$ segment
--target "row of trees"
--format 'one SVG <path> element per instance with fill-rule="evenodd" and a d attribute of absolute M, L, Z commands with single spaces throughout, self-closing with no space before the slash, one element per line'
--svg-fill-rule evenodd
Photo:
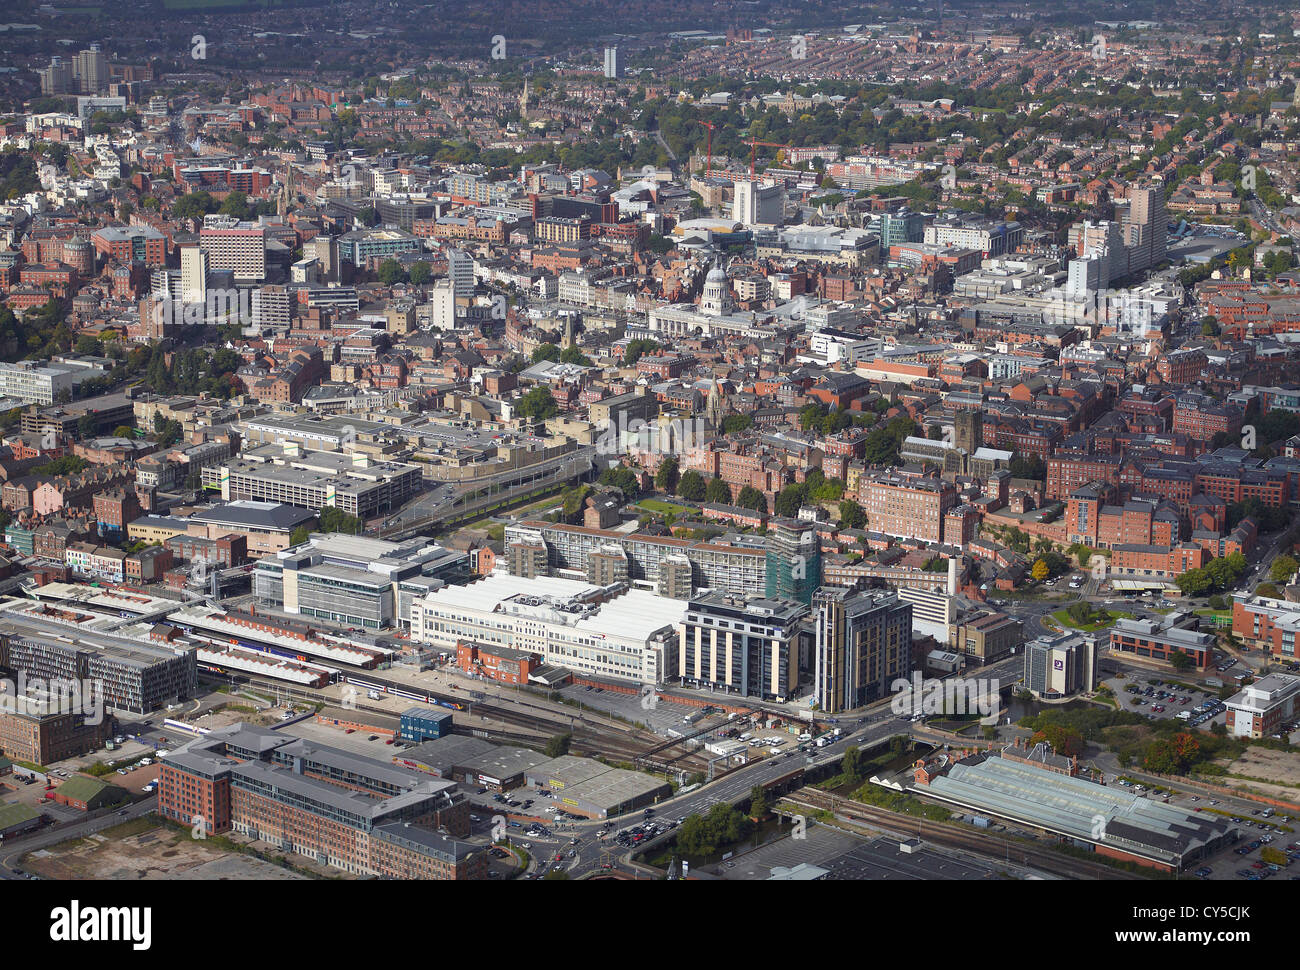
<path fill-rule="evenodd" d="M 1184 595 L 1200 595 L 1211 592 L 1219 592 L 1231 586 L 1245 573 L 1248 564 L 1244 555 L 1238 552 L 1224 557 L 1218 557 L 1209 561 L 1206 566 L 1189 570 L 1177 577 L 1175 583 Z"/>

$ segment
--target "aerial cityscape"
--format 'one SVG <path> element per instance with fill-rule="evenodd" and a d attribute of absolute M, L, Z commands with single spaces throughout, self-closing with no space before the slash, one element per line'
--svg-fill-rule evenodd
<path fill-rule="evenodd" d="M 364 3 L 357 0 L 155 0 L 137 5 L 13 0 L 0 39 L 0 881 L 63 884 L 50 939 L 147 941 L 65 892 L 75 883 L 184 881 L 480 881 L 1104 881 L 1214 886 L 1300 876 L 1300 264 L 1300 7 L 1283 3 L 743 2 Z M 1134 925 L 1161 928 L 1160 896 L 1146 892 Z"/>

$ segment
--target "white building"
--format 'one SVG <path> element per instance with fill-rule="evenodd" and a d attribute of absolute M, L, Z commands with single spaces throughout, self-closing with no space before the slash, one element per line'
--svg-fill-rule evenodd
<path fill-rule="evenodd" d="M 756 181 L 738 181 L 735 185 L 733 201 L 732 219 L 748 227 L 755 226 L 775 227 L 783 221 L 784 209 L 784 192 L 781 186 L 773 184 L 762 184 Z"/>
<path fill-rule="evenodd" d="M 1300 677 L 1274 672 L 1243 688 L 1224 703 L 1227 709 L 1226 724 L 1230 736 L 1241 737 L 1262 738 L 1281 732 L 1281 725 L 1294 717 L 1297 709 L 1297 699 L 1300 695 Z"/>
<path fill-rule="evenodd" d="M 616 79 L 620 77 L 622 73 L 622 63 L 620 53 L 617 46 L 613 46 L 604 48 L 604 77 L 607 79 Z"/>
<path fill-rule="evenodd" d="M 504 646 L 541 655 L 546 662 L 584 674 L 638 683 L 662 683 L 664 672 L 674 670 L 675 631 L 684 614 L 684 604 L 637 588 L 619 593 L 583 582 L 551 577 L 525 578 L 496 573 L 469 585 L 448 585 L 410 603 L 410 633 L 412 640 L 452 649 L 461 641 Z"/>
<path fill-rule="evenodd" d="M 458 249 L 451 249 L 447 251 L 448 265 L 448 277 L 452 282 L 455 297 L 472 297 L 476 288 L 474 259 Z"/>
<path fill-rule="evenodd" d="M 105 372 L 101 367 L 87 363 L 73 362 L 63 362 L 48 364 L 30 361 L 21 361 L 14 363 L 0 363 L 0 398 L 12 398 L 28 403 L 51 405 L 65 391 L 70 395 L 81 382 L 88 378 L 100 376 Z"/>
<path fill-rule="evenodd" d="M 456 326 L 456 296 L 454 283 L 450 278 L 436 281 L 430 290 L 429 311 L 430 326 L 433 330 L 442 331 L 454 330 Z"/>

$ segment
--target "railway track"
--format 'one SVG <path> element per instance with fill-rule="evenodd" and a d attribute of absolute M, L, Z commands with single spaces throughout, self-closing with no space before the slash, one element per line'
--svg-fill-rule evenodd
<path fill-rule="evenodd" d="M 663 747 L 659 738 L 645 740 L 636 735 L 634 729 L 615 724 L 607 730 L 598 730 L 579 713 L 569 714 L 522 701 L 521 706 L 529 708 L 526 712 L 489 703 L 458 698 L 435 691 L 426 691 L 429 697 L 460 704 L 491 721 L 528 730 L 530 740 L 543 743 L 551 736 L 561 733 L 571 733 L 570 749 L 576 754 L 605 757 L 634 763 L 650 749 Z M 312 689 L 251 676 L 245 679 L 249 687 L 276 690 L 291 698 L 337 706 L 338 700 Z M 694 752 L 687 750 L 672 760 L 683 770 L 695 770 L 707 764 Z M 356 702 L 352 709 L 394 718 L 394 712 L 380 707 Z M 517 735 L 506 740 L 522 741 L 524 736 Z M 366 682 L 378 680 L 365 675 Z"/>
<path fill-rule="evenodd" d="M 893 831 L 909 834 L 914 833 L 938 845 L 965 850 L 993 860 L 1008 859 L 1072 878 L 1090 880 L 1141 880 L 1144 876 L 1019 842 L 1013 844 L 1008 840 L 1000 847 L 995 839 L 941 823 L 900 814 L 805 787 L 784 797 L 785 801 L 812 809 L 829 811 L 853 820 L 868 822 Z"/>

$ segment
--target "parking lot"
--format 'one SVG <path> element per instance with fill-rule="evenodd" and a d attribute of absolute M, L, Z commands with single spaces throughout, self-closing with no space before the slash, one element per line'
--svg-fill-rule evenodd
<path fill-rule="evenodd" d="M 325 724 L 312 719 L 306 719 L 295 723 L 289 731 L 292 735 L 385 762 L 389 762 L 398 750 L 395 744 L 389 744 L 391 736 L 361 729 L 349 729 Z"/>
<path fill-rule="evenodd" d="M 904 852 L 898 840 L 885 836 L 865 840 L 823 825 L 812 825 L 802 839 L 784 838 L 707 868 L 727 880 L 767 880 L 777 870 L 794 868 L 801 864 L 813 865 L 828 870 L 827 880 L 910 880 L 943 879 L 966 880 L 999 878 L 992 869 L 959 860 L 950 855 L 922 845 L 912 852 Z"/>
<path fill-rule="evenodd" d="M 1156 676 L 1145 676 L 1137 671 L 1110 678 L 1104 682 L 1113 690 L 1123 709 L 1145 716 L 1151 720 L 1177 719 L 1194 728 L 1209 729 L 1214 722 L 1225 723 L 1226 709 L 1218 699 L 1217 693 L 1205 688 L 1193 689 L 1184 680 L 1176 683 L 1167 682 Z"/>
<path fill-rule="evenodd" d="M 1242 838 L 1237 846 L 1219 853 L 1201 866 L 1194 867 L 1189 874 L 1203 879 L 1214 880 L 1258 881 L 1273 878 L 1300 879 L 1300 838 L 1295 831 L 1287 832 L 1283 828 L 1297 828 L 1293 823 L 1281 822 L 1275 825 L 1278 816 L 1268 819 L 1257 817 L 1241 825 Z M 1274 862 L 1264 860 L 1266 851 Z"/>

